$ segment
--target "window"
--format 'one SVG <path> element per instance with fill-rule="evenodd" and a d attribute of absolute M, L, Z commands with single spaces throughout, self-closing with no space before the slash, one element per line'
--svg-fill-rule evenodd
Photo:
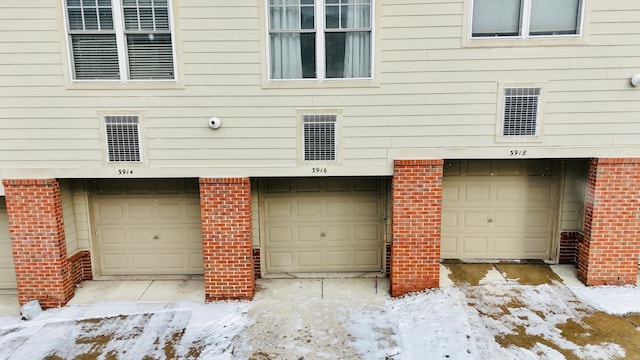
<path fill-rule="evenodd" d="M 173 46 L 169 10 L 169 0 L 64 0 L 66 13 L 73 74 L 74 80 L 174 80 Z"/>
<path fill-rule="evenodd" d="M 538 136 L 538 131 L 539 105 L 541 88 L 504 88 L 504 107 L 502 131 L 502 136 Z"/>
<path fill-rule="evenodd" d="M 108 162 L 141 162 L 142 160 L 140 145 L 139 117 L 128 115 L 126 116 L 118 115 L 105 116 L 105 128 L 107 147 Z"/>
<path fill-rule="evenodd" d="M 571 36 L 580 35 L 583 9 L 583 0 L 472 0 L 472 19 L 471 38 L 515 37 L 524 38 L 546 36 Z"/>
<path fill-rule="evenodd" d="M 270 74 L 270 79 L 307 79 L 372 78 L 372 0 L 268 0 L 268 23 Z"/>
<path fill-rule="evenodd" d="M 337 118 L 337 114 L 311 114 L 302 116 L 303 126 L 302 130 L 303 134 L 303 161 L 337 161 L 337 144 L 336 137 L 337 133 L 336 128 Z"/>

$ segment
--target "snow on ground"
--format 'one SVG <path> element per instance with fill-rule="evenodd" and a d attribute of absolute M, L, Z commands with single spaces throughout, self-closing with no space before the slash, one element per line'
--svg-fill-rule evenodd
<path fill-rule="evenodd" d="M 460 286 L 422 292 L 397 299 L 366 303 L 362 301 L 294 300 L 291 304 L 271 303 L 267 300 L 248 302 L 219 302 L 208 304 L 186 302 L 168 303 L 105 303 L 93 305 L 78 305 L 45 311 L 32 321 L 23 321 L 16 317 L 0 317 L 0 359 L 40 359 L 53 355 L 62 359 L 73 358 L 81 354 L 96 354 L 96 358 L 105 358 L 107 353 L 120 358 L 142 359 L 146 356 L 156 359 L 170 358 L 233 359 L 404 359 L 564 359 L 563 355 L 552 347 L 564 349 L 583 359 L 613 359 L 625 357 L 624 349 L 614 343 L 579 345 L 565 338 L 556 325 L 584 316 L 590 307 L 613 314 L 640 313 L 640 290 L 636 287 L 572 287 L 550 285 L 530 286 L 490 283 L 483 286 Z M 498 340 L 525 335 L 539 340 L 528 347 L 512 345 L 502 346 Z"/>

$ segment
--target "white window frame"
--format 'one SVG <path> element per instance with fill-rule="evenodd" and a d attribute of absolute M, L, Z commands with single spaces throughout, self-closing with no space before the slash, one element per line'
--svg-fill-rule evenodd
<path fill-rule="evenodd" d="M 124 25 L 124 13 L 122 0 L 111 0 L 114 31 L 116 36 L 116 42 L 117 48 L 120 79 L 76 79 L 73 57 L 73 50 L 71 42 L 71 35 L 69 31 L 69 27 L 68 12 L 66 4 L 66 0 L 60 0 L 63 14 L 64 24 L 68 53 L 69 73 L 72 81 L 77 83 L 100 82 L 108 83 L 129 82 L 134 83 L 165 82 L 170 82 L 174 83 L 178 81 L 178 73 L 176 49 L 176 38 L 173 14 L 173 0 L 167 0 L 167 9 L 168 13 L 169 29 L 171 36 L 172 59 L 173 71 L 173 78 L 159 79 L 130 79 L 129 68 L 129 63 L 126 50 L 127 46 Z"/>
<path fill-rule="evenodd" d="M 315 25 L 314 32 L 316 35 L 316 50 L 315 54 L 316 66 L 316 78 L 284 79 L 272 78 L 271 69 L 271 53 L 269 0 L 263 0 L 264 8 L 264 15 L 266 54 L 266 75 L 269 82 L 343 82 L 347 81 L 372 80 L 376 70 L 375 66 L 376 40 L 376 0 L 371 0 L 370 9 L 371 7 L 370 22 L 371 32 L 370 55 L 370 77 L 340 78 L 326 78 L 325 38 L 325 34 L 329 31 L 325 27 L 325 0 L 315 0 L 314 4 L 315 12 Z"/>
<path fill-rule="evenodd" d="M 586 8 L 585 2 L 588 0 L 580 0 L 578 15 L 579 17 L 576 34 L 541 35 L 529 35 L 530 28 L 531 6 L 533 0 L 521 0 L 523 10 L 520 15 L 520 29 L 521 35 L 515 36 L 497 36 L 475 37 L 473 35 L 473 18 L 474 0 L 469 0 L 468 39 L 473 40 L 489 40 L 512 39 L 529 39 L 560 38 L 578 38 L 583 36 L 585 20 Z"/>

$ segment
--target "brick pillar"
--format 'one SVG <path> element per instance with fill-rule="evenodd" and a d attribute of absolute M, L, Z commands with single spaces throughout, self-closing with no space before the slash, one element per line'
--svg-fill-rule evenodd
<path fill-rule="evenodd" d="M 584 224 L 584 238 L 579 246 L 578 263 L 578 278 L 587 285 L 605 285 L 636 284 L 640 251 L 640 158 L 627 159 L 619 158 L 599 158 L 591 161 L 587 183 L 587 197 Z"/>
<path fill-rule="evenodd" d="M 13 250 L 19 301 L 21 305 L 32 300 L 38 300 L 43 308 L 59 307 L 64 305 L 74 296 L 74 285 L 72 273 L 68 262 L 59 185 L 56 179 L 26 179 L 22 180 L 3 180 L 5 192 L 10 232 Z"/>
<path fill-rule="evenodd" d="M 253 259 L 252 236 L 251 195 L 250 179 L 246 178 L 200 178 L 200 194 L 204 261 L 205 301 L 240 299 L 252 299 L 255 291 L 254 263 Z"/>
<path fill-rule="evenodd" d="M 394 160 L 394 167 L 392 201 L 392 225 L 391 276 L 391 295 L 395 297 L 409 293 L 439 286 L 440 254 L 443 160 Z"/>

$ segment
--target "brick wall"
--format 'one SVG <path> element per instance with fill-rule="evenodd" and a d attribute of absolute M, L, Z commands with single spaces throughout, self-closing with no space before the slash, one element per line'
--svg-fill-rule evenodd
<path fill-rule="evenodd" d="M 21 305 L 32 300 L 38 300 L 43 308 L 63 306 L 73 297 L 75 285 L 67 257 L 59 183 L 55 179 L 24 179 L 22 180 L 3 180 L 14 259 L 18 292 L 18 300 Z"/>
<path fill-rule="evenodd" d="M 205 301 L 236 299 L 252 299 L 255 291 L 255 283 L 252 241 L 251 189 L 249 178 L 200 178 L 200 191 L 204 264 Z"/>
<path fill-rule="evenodd" d="M 254 275 L 255 279 L 260 279 L 261 277 L 261 261 L 260 248 L 254 248 L 253 251 L 254 271 Z"/>
<path fill-rule="evenodd" d="M 395 160 L 392 190 L 392 224 L 391 279 L 391 296 L 400 296 L 410 292 L 418 291 L 439 286 L 440 238 L 442 194 L 443 160 Z"/>
<path fill-rule="evenodd" d="M 578 277 L 587 285 L 635 284 L 638 270 L 638 257 L 640 253 L 640 159 L 612 158 L 599 158 L 591 161 L 588 177 L 584 229 L 584 238 L 579 247 L 578 262 Z"/>
<path fill-rule="evenodd" d="M 560 233 L 560 247 L 559 264 L 576 264 L 577 260 L 577 250 L 581 235 L 579 232 L 573 232 L 565 231 Z"/>
<path fill-rule="evenodd" d="M 67 259 L 70 267 L 74 285 L 76 285 L 85 280 L 92 280 L 93 276 L 91 264 L 90 251 L 79 251 Z"/>

